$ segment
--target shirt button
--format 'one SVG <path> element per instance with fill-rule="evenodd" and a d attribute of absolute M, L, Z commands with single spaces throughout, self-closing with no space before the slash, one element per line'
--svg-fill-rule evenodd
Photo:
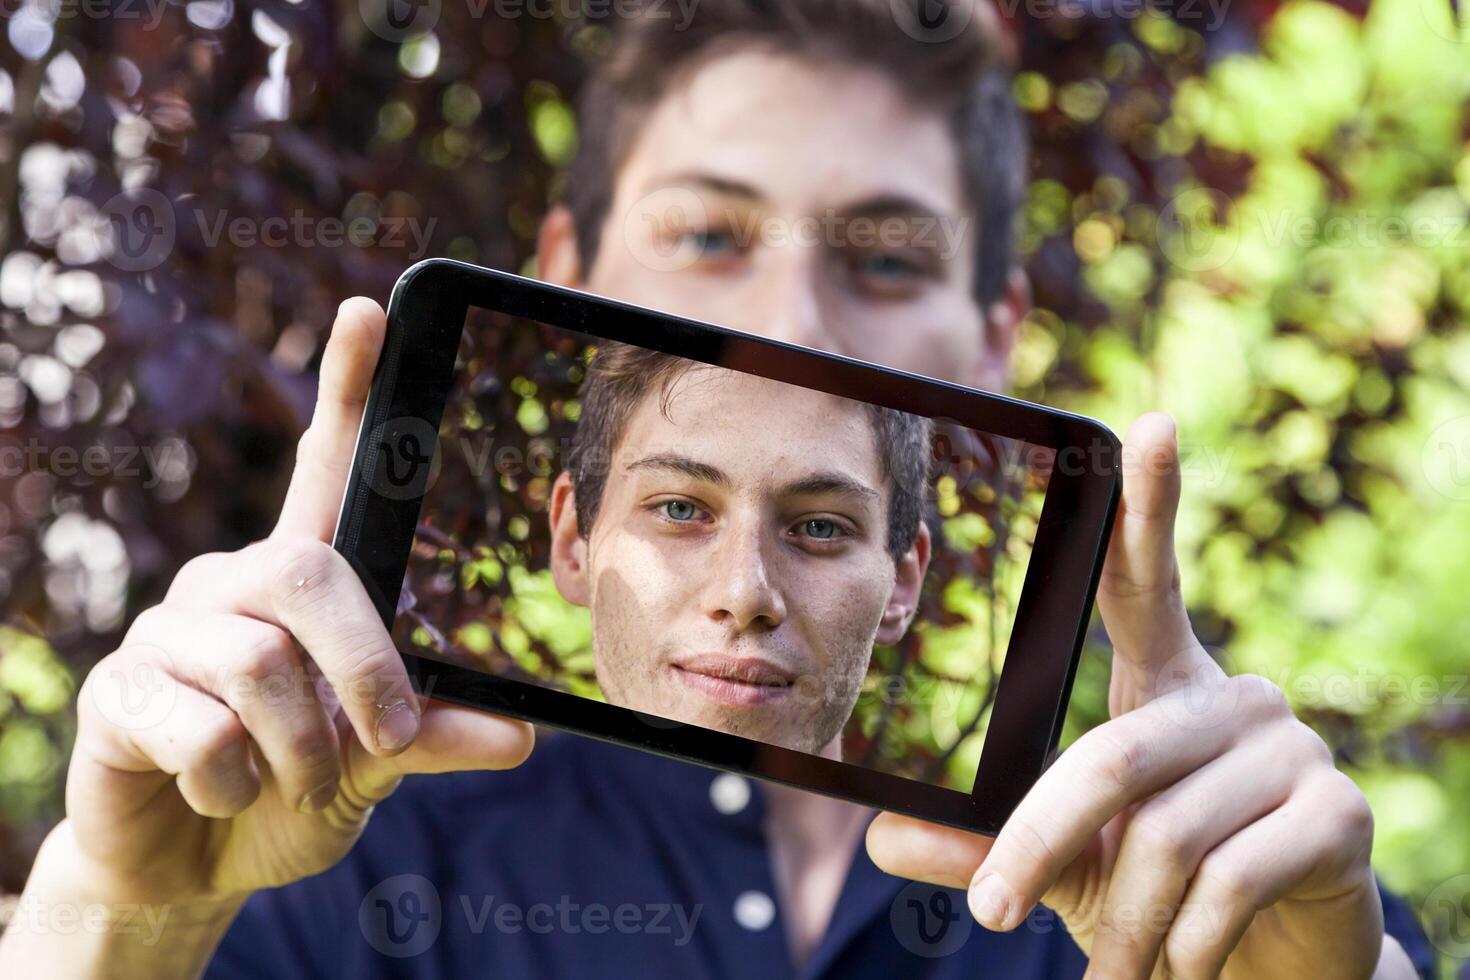
<path fill-rule="evenodd" d="M 739 925 L 750 931 L 761 931 L 767 928 L 774 920 L 776 909 L 772 898 L 762 892 L 753 890 L 744 892 L 737 897 L 734 908 L 734 916 Z"/>
<path fill-rule="evenodd" d="M 711 802 L 717 811 L 725 815 L 731 815 L 741 812 L 749 803 L 751 796 L 751 788 L 748 780 L 730 773 L 722 773 L 713 779 L 709 790 Z"/>

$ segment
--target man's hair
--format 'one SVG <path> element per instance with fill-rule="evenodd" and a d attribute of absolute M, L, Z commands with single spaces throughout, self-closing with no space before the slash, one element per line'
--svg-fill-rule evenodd
<path fill-rule="evenodd" d="M 618 174 L 649 111 L 684 71 L 711 57 L 746 46 L 874 67 L 886 72 L 916 103 L 933 108 L 949 119 L 959 153 L 964 189 L 977 224 L 974 290 L 982 307 L 1003 298 L 1007 274 L 1015 258 L 1015 223 L 1024 192 L 1026 148 L 1023 121 L 1011 93 L 1011 79 L 994 48 L 979 0 L 699 0 L 685 24 L 655 2 L 613 25 L 608 50 L 583 87 L 579 99 L 579 149 L 568 178 L 566 195 L 584 268 L 594 262 Z M 923 37 L 922 24 L 965 23 L 965 28 L 947 40 Z"/>
<path fill-rule="evenodd" d="M 580 535 L 587 538 L 595 520 L 617 447 L 635 407 L 651 392 L 658 391 L 666 418 L 674 383 L 688 371 L 703 366 L 680 357 L 609 341 L 599 348 L 589 364 L 580 392 L 580 410 L 575 437 L 568 458 Z M 926 418 L 866 403 L 883 477 L 890 487 L 886 547 L 895 562 L 901 560 L 916 539 L 928 492 L 931 422 Z"/>

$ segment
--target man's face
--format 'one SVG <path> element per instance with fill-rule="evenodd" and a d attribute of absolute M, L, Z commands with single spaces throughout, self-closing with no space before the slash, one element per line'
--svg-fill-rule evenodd
<path fill-rule="evenodd" d="M 947 120 L 914 100 L 878 71 L 746 48 L 712 59 L 675 84 L 644 118 L 617 175 L 595 262 L 582 265 L 565 211 L 547 220 L 538 261 L 543 277 L 609 297 L 922 374 L 993 389 L 1004 388 L 1015 311 L 997 307 L 988 326 L 972 292 L 976 219 L 964 195 L 959 152 Z M 709 425 L 674 427 L 651 404 L 642 406 L 624 442 L 679 438 L 684 453 L 742 450 L 722 467 L 741 491 L 700 484 L 668 467 L 644 467 L 609 480 L 583 568 L 603 690 L 616 703 L 810 751 L 821 751 L 847 720 L 875 639 L 891 643 L 906 629 L 927 560 L 927 539 L 895 569 L 876 526 L 837 558 L 820 553 L 829 546 L 778 536 L 778 515 L 800 514 L 802 500 L 778 502 L 795 464 L 838 457 L 831 442 L 844 432 L 847 473 L 881 489 L 869 426 L 860 413 L 836 425 L 829 400 L 813 394 L 808 402 L 737 400 L 742 416 L 711 414 Z M 674 659 L 702 653 L 762 660 L 817 683 L 761 692 L 721 686 L 678 667 Z M 699 493 L 707 505 L 729 508 L 717 534 L 708 523 L 683 526 L 684 509 L 635 509 L 653 481 L 685 481 L 660 493 Z M 695 401 L 761 382 L 746 380 L 679 394 L 673 417 L 690 419 Z M 823 425 L 790 424 L 821 410 Z M 751 433 L 789 435 L 748 445 Z"/>
<path fill-rule="evenodd" d="M 720 369 L 700 367 L 677 377 L 666 401 L 654 390 L 635 407 L 616 447 L 590 537 L 577 559 L 579 584 L 566 589 L 567 569 L 561 567 L 557 584 L 591 606 L 597 678 L 609 702 L 813 753 L 827 748 L 852 713 L 880 627 L 908 617 L 892 608 L 897 574 L 906 577 L 898 592 L 912 593 L 912 562 L 895 563 L 887 551 L 888 484 L 881 469 L 877 437 L 864 407 L 850 401 Z"/>
<path fill-rule="evenodd" d="M 698 67 L 651 109 L 614 181 L 613 199 L 594 263 L 573 283 L 603 295 L 936 377 L 995 388 L 1004 386 L 1008 339 L 989 335 L 972 290 L 976 222 L 963 193 L 958 150 L 948 121 L 904 93 L 881 71 L 739 48 Z M 565 279 L 567 265 L 543 253 L 543 274 Z"/>

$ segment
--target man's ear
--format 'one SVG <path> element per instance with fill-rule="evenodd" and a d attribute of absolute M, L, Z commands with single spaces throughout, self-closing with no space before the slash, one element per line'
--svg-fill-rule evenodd
<path fill-rule="evenodd" d="M 537 243 L 537 275 L 543 281 L 561 286 L 576 287 L 581 284 L 583 273 L 572 214 L 565 205 L 557 205 L 548 212 L 540 226 Z"/>
<path fill-rule="evenodd" d="M 922 584 L 929 563 L 932 543 L 927 523 L 921 520 L 914 543 L 896 566 L 895 586 L 882 615 L 875 639 L 876 644 L 890 645 L 898 642 L 907 631 L 915 615 Z"/>
<path fill-rule="evenodd" d="M 554 583 L 561 596 L 569 602 L 584 607 L 590 604 L 587 562 L 587 541 L 580 535 L 572 482 L 568 472 L 563 471 L 554 482 L 548 511 L 551 535 L 551 551 L 550 562 Z"/>
<path fill-rule="evenodd" d="M 975 384 L 985 390 L 1004 392 L 1010 385 L 1011 361 L 1021 325 L 1032 308 L 1032 297 L 1029 281 L 1023 269 L 1018 265 L 1012 267 L 1007 275 L 1004 295 L 985 309 L 985 344 Z"/>

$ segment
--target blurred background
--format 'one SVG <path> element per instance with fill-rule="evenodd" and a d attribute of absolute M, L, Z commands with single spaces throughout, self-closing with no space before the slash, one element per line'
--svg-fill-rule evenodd
<path fill-rule="evenodd" d="M 1367 793 L 1377 816 L 1375 868 L 1418 909 L 1449 973 L 1470 954 L 1470 431 L 1470 10 L 1464 1 L 994 0 L 1018 69 L 1013 93 L 1029 118 L 1033 150 L 1022 243 L 1036 301 L 1015 356 L 1018 395 L 1097 416 L 1120 431 L 1142 410 L 1168 410 L 1178 419 L 1186 480 L 1178 543 L 1187 598 L 1201 639 L 1232 669 L 1268 675 Z M 411 260 L 442 255 L 529 273 L 538 219 L 555 200 L 579 133 L 571 102 L 615 6 L 574 1 L 431 0 L 400 10 L 394 0 L 0 0 L 0 604 L 0 893 L 20 891 L 37 844 L 59 816 L 79 681 L 192 554 L 238 547 L 270 530 L 313 399 L 313 374 L 337 303 L 354 293 L 385 298 Z M 1080 672 L 1066 738 L 1105 718 L 1108 650 L 1097 628 Z"/>

